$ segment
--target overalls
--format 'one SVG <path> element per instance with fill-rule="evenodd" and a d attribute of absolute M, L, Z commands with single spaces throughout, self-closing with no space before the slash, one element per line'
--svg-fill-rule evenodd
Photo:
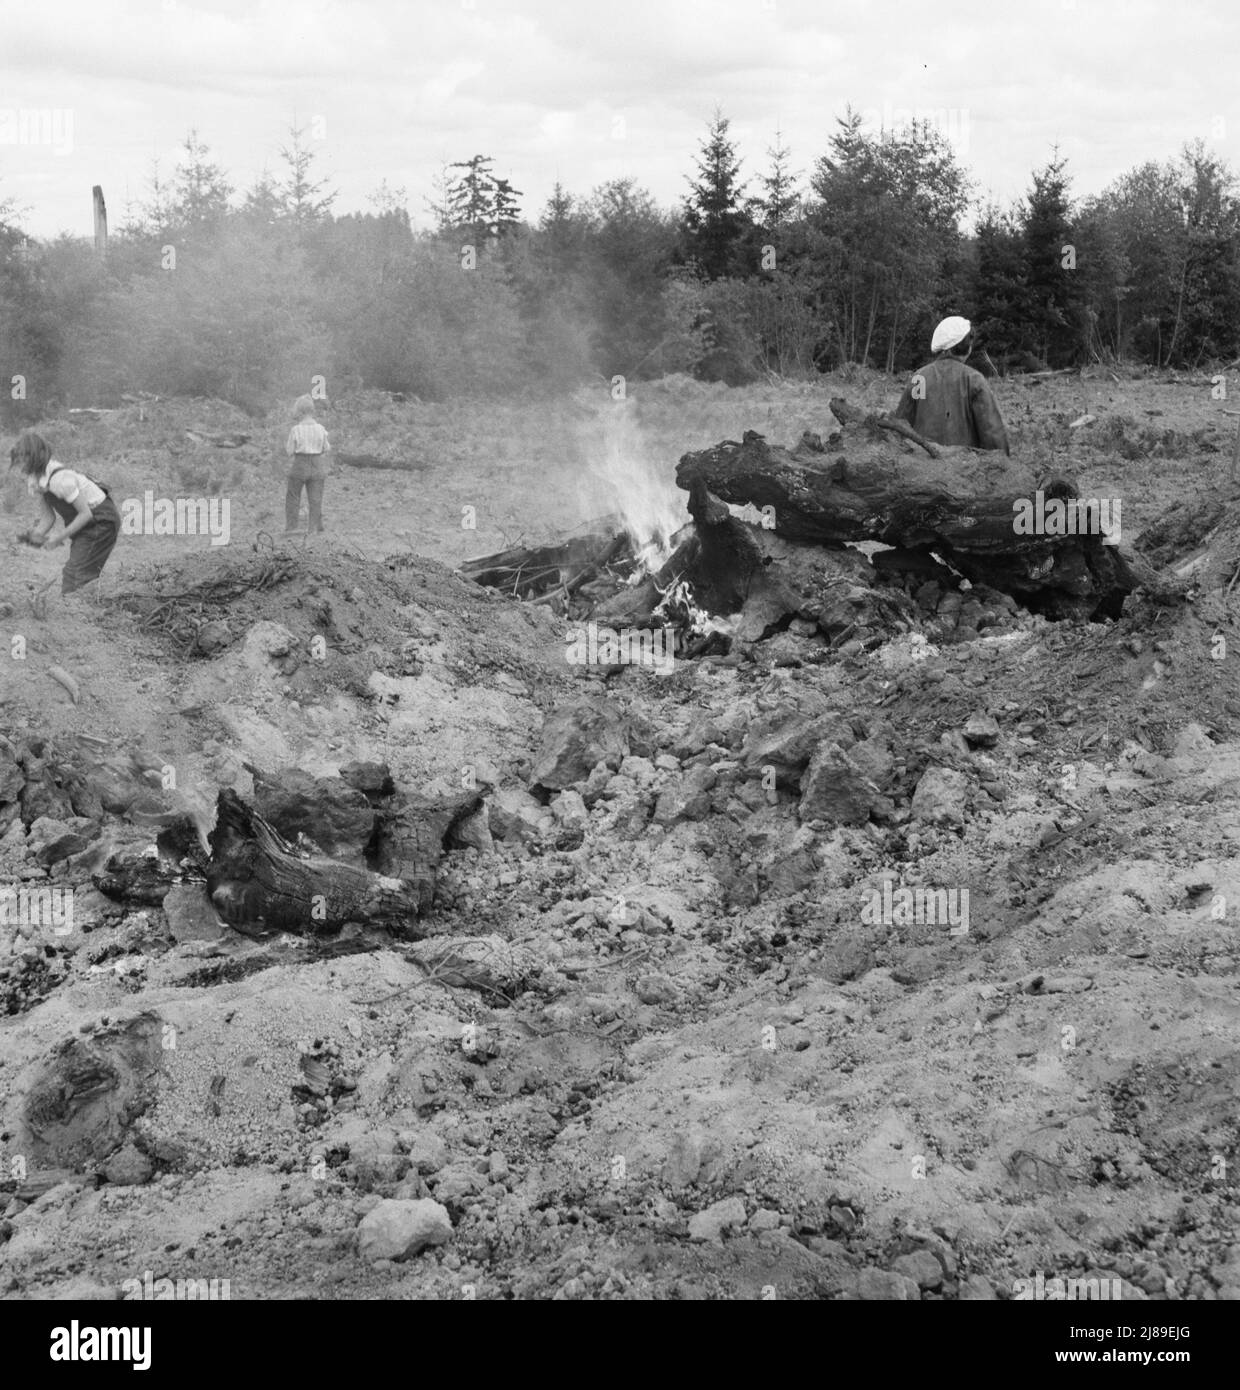
<path fill-rule="evenodd" d="M 104 502 L 92 508 L 92 521 L 71 539 L 69 558 L 62 572 L 62 594 L 71 593 L 98 578 L 119 536 L 120 516 L 106 487 L 96 483 L 105 494 Z M 65 501 L 49 491 L 42 495 L 67 526 L 76 520 L 78 513 L 75 505 Z M 49 478 L 62 469 L 53 469 Z"/>

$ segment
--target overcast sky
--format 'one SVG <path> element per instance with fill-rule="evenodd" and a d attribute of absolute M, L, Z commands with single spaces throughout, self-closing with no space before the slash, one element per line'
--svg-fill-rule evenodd
<path fill-rule="evenodd" d="M 14 199 L 32 233 L 91 233 L 91 185 L 103 184 L 113 227 L 123 220 L 126 197 L 141 201 L 154 157 L 170 172 L 186 130 L 195 126 L 239 189 L 278 161 L 278 149 L 294 120 L 313 131 L 318 170 L 340 191 L 336 211 L 364 210 L 381 181 L 404 187 L 414 224 L 426 224 L 425 202 L 440 164 L 485 152 L 523 193 L 522 212 L 534 221 L 556 179 L 580 195 L 609 178 L 632 174 L 667 207 L 682 199 L 695 150 L 716 103 L 728 114 L 748 175 L 758 172 L 778 126 L 792 150 L 794 168 L 808 173 L 849 102 L 876 128 L 931 112 L 986 195 L 1018 198 L 1055 143 L 1068 156 L 1075 194 L 1094 192 L 1137 162 L 1172 157 L 1186 140 L 1199 138 L 1240 168 L 1236 6 L 1225 0 L 948 0 L 948 4 L 773 0 L 316 0 L 5 0 L 0 14 L 0 198 Z"/>

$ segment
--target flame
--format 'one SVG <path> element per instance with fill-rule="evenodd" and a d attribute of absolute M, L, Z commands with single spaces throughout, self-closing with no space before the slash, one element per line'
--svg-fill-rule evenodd
<path fill-rule="evenodd" d="M 736 621 L 714 615 L 696 603 L 687 580 L 679 579 L 670 584 L 666 590 L 660 589 L 661 600 L 654 611 L 655 615 L 674 621 L 679 619 L 689 634 L 700 638 L 715 632 L 730 637 L 735 631 Z"/>
<path fill-rule="evenodd" d="M 656 572 L 672 554 L 674 535 L 687 523 L 685 496 L 674 485 L 665 462 L 658 461 L 643 435 L 632 401 L 601 408 L 585 431 L 581 442 L 588 466 L 580 487 L 582 506 L 587 515 L 604 511 L 618 516 L 637 556 L 637 575 Z"/>

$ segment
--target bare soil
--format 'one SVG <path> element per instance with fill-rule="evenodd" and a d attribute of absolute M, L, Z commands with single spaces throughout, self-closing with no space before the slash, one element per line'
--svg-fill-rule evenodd
<path fill-rule="evenodd" d="M 1017 612 L 963 640 L 937 617 L 870 652 L 842 654 L 792 630 L 723 657 L 678 663 L 674 675 L 580 670 L 565 663 L 561 620 L 463 581 L 451 569 L 466 557 L 580 528 L 616 502 L 596 472 L 622 466 L 629 496 L 648 469 L 668 494 L 678 455 L 756 429 L 783 443 L 828 426 L 833 393 L 872 407 L 895 401 L 896 383 L 861 377 L 732 391 L 678 379 L 632 390 L 633 400 L 438 406 L 362 397 L 323 412 L 337 451 L 402 465 L 388 470 L 337 464 L 327 486 L 324 535 L 283 538 L 283 419 L 256 423 L 215 402 L 159 402 L 79 425 L 48 422 L 59 457 L 95 471 L 119 498 L 211 494 L 230 501 L 229 544 L 185 536 L 123 536 L 97 598 L 69 598 L 36 620 L 28 601 L 64 560 L 12 546 L 0 583 L 0 730 L 54 766 L 108 767 L 145 780 L 150 806 L 96 818 L 90 851 L 45 866 L 24 818 L 0 806 L 0 885 L 74 888 L 71 933 L 0 926 L 1 1296 L 117 1298 L 129 1278 L 228 1279 L 233 1298 L 1010 1298 L 1033 1276 L 1122 1279 L 1123 1298 L 1211 1299 L 1240 1297 L 1238 1172 L 1240 707 L 1233 609 L 1219 595 L 1103 625 L 1058 624 Z M 486 971 L 427 969 L 414 950 L 357 926 L 333 943 L 239 936 L 188 883 L 161 907 L 126 910 L 90 885 L 108 849 L 153 835 L 161 812 L 188 807 L 208 822 L 219 787 L 253 792 L 252 768 L 332 777 L 349 761 L 382 761 L 407 791 L 448 791 L 482 768 L 497 832 L 501 799 L 524 797 L 547 715 L 588 694 L 629 721 L 629 755 L 588 790 L 584 820 L 564 791 L 523 831 L 447 855 L 429 928 L 433 940 L 469 938 Z M 998 383 L 1016 452 L 1079 478 L 1082 496 L 1122 496 L 1126 541 L 1178 502 L 1228 494 L 1232 429 L 1208 387 L 1107 378 Z M 883 747 L 887 813 L 854 825 L 799 817 L 796 785 L 767 786 L 752 739 L 801 711 L 848 746 Z M 358 1223 L 382 1201 L 426 1197 L 448 1209 L 452 1239 L 404 1260 L 364 1258 Z M 882 886 L 968 889 L 969 928 L 867 918 L 862 907 Z M 936 820 L 912 800 L 931 768 L 961 774 L 955 812 Z M 705 803 L 680 816 L 668 796 L 694 768 L 712 771 Z M 252 431 L 242 450 L 191 446 L 185 429 Z M 29 504 L 10 483 L 0 527 L 15 535 Z M 306 1100 L 307 1057 L 330 1077 L 325 1105 Z M 997 721 L 992 746 L 960 735 L 974 715 Z M 46 674 L 55 665 L 78 680 L 79 704 Z"/>

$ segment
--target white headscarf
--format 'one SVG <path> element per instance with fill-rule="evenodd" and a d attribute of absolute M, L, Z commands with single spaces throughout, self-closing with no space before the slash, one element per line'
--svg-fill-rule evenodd
<path fill-rule="evenodd" d="M 960 316 L 950 316 L 940 321 L 935 330 L 932 338 L 931 349 L 935 353 L 948 350 L 958 345 L 971 332 L 971 324 L 969 320 Z"/>

